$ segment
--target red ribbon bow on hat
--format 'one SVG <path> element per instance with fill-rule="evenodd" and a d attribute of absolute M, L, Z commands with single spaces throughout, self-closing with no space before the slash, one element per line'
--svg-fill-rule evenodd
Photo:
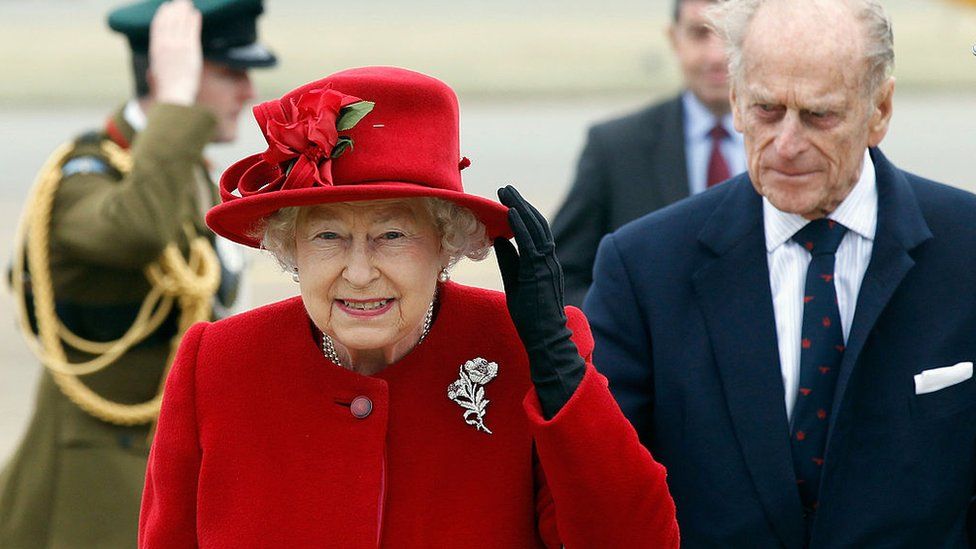
<path fill-rule="evenodd" d="M 264 177 L 243 177 L 238 188 L 243 196 L 283 190 L 332 185 L 331 160 L 352 147 L 352 140 L 344 136 L 339 136 L 339 132 L 350 129 L 372 110 L 374 103 L 324 87 L 307 91 L 298 97 L 269 101 L 256 106 L 253 111 L 268 144 L 268 149 L 260 155 L 266 165 L 259 169 L 264 172 L 270 166 L 284 174 L 269 184 Z"/>

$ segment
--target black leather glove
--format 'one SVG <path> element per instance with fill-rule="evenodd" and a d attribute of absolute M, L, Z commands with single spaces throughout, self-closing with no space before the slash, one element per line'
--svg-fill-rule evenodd
<path fill-rule="evenodd" d="M 554 417 L 576 390 L 585 372 L 585 363 L 572 340 L 564 309 L 562 269 L 555 255 L 553 238 L 546 219 L 510 185 L 498 190 L 500 202 L 509 207 L 508 218 L 519 250 L 508 240 L 499 238 L 493 243 L 503 280 L 508 308 L 515 327 L 528 354 L 531 376 L 546 419 Z"/>

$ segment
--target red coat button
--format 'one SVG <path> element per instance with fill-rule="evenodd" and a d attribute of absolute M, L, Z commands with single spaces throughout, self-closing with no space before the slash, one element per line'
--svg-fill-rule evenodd
<path fill-rule="evenodd" d="M 363 419 L 369 416 L 373 408 L 373 404 L 369 398 L 365 396 L 359 396 L 354 398 L 350 405 L 350 411 L 353 416 L 359 419 Z"/>

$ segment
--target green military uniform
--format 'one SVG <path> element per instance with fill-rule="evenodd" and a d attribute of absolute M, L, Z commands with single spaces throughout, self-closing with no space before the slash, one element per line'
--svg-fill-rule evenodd
<path fill-rule="evenodd" d="M 78 138 L 60 166 L 60 178 L 50 219 L 50 266 L 57 316 L 68 330 L 91 341 L 111 341 L 120 337 L 132 323 L 151 286 L 144 271 L 170 243 L 176 243 L 186 258 L 190 238 L 198 234 L 213 238 L 202 217 L 217 198 L 203 164 L 202 152 L 216 132 L 216 119 L 206 108 L 157 104 L 148 111 L 145 128 L 137 134 L 120 109 L 103 129 Z M 41 377 L 34 414 L 21 444 L 0 475 L 0 549 L 77 548 L 127 548 L 136 546 L 139 509 L 147 459 L 151 424 L 124 426 L 104 421 L 82 410 L 64 394 L 47 370 Z M 102 371 L 77 378 L 99 395 L 117 403 L 132 404 L 150 401 L 159 389 L 180 312 L 177 305 L 157 330 Z M 274 56 L 255 42 L 255 19 L 262 9 L 260 0 L 198 0 L 195 4 L 203 16 L 203 54 L 212 61 L 239 68 L 274 65 Z M 135 54 L 146 55 L 150 19 L 161 1 L 153 0 L 116 10 L 109 19 L 112 28 L 126 35 Z M 119 170 L 102 146 L 109 140 L 129 151 L 133 168 L 125 174 Z M 70 363 L 76 363 L 92 358 L 66 346 Z M 226 306 L 236 289 L 224 279 L 221 289 Z"/>
<path fill-rule="evenodd" d="M 210 204 L 200 204 L 199 195 L 202 151 L 211 138 L 217 121 L 205 108 L 156 105 L 148 115 L 148 124 L 132 145 L 133 171 L 121 179 L 99 147 L 108 136 L 104 133 L 80 139 L 68 157 L 52 214 L 51 267 L 59 317 L 74 333 L 97 342 L 118 339 L 133 319 L 150 286 L 142 269 L 158 257 L 168 242 L 178 242 L 185 253 L 188 241 L 183 227 L 189 224 L 199 234 L 207 234 L 202 214 Z M 148 451 L 149 426 L 120 427 L 94 418 L 66 399 L 47 371 L 41 377 L 34 414 L 23 441 L 0 478 L 0 547 L 131 547 L 135 544 L 139 507 Z M 125 403 L 146 402 L 156 394 L 176 329 L 174 317 L 169 319 L 151 336 L 106 369 L 81 378 L 86 385 L 110 400 Z M 134 132 L 120 114 L 113 118 L 114 126 L 131 140 Z M 68 354 L 74 363 L 87 357 Z"/>

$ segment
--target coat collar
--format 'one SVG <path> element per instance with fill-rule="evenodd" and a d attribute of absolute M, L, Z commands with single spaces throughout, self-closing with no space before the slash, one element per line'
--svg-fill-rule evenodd
<path fill-rule="evenodd" d="M 759 231 L 759 236 L 763 236 L 762 198 L 754 189 L 747 172 L 732 178 L 715 191 L 725 191 L 725 196 L 706 222 L 698 235 L 698 241 L 716 255 L 722 256 L 738 245 L 747 236 Z"/>
<path fill-rule="evenodd" d="M 788 430 L 765 243 L 761 196 L 755 191 L 746 173 L 731 180 L 715 191 L 726 193 L 698 235 L 698 241 L 710 254 L 693 276 L 693 283 L 706 322 L 736 438 L 769 522 L 786 547 L 802 547 L 805 529 L 791 461 Z M 836 418 L 843 416 L 847 385 L 867 338 L 898 285 L 914 264 L 908 252 L 932 237 L 912 189 L 903 173 L 892 165 L 878 149 L 869 151 L 876 171 L 878 199 L 878 224 L 872 257 L 860 289 L 854 319 L 840 373 L 831 418 L 831 436 Z M 826 459 L 829 465 L 831 446 L 837 442 L 829 438 Z"/>
<path fill-rule="evenodd" d="M 108 119 L 105 126 L 105 133 L 115 144 L 124 149 L 129 149 L 136 135 L 136 130 L 126 119 L 125 114 L 126 106 L 122 106 L 115 111 Z"/>
<path fill-rule="evenodd" d="M 471 349 L 459 344 L 464 338 L 473 338 L 491 348 L 497 348 L 499 341 L 511 341 L 515 333 L 509 317 L 504 294 L 497 291 L 470 287 L 451 281 L 439 284 L 434 320 L 426 338 L 399 360 L 374 375 L 362 375 L 332 363 L 322 354 L 322 332 L 313 324 L 300 295 L 278 303 L 287 316 L 280 323 L 285 326 L 307 326 L 307 330 L 287 330 L 277 336 L 287 348 L 301 349 L 308 363 L 317 368 L 324 367 L 338 380 L 347 382 L 355 380 L 371 383 L 375 381 L 392 382 L 406 377 L 415 378 L 428 375 L 445 380 L 444 389 L 456 376 L 458 367 L 475 356 L 466 356 Z M 445 351 L 465 358 L 446 362 L 442 361 Z M 494 335 L 489 341 L 484 338 L 485 330 L 493 331 Z M 517 355 L 524 353 L 519 346 L 513 353 Z M 484 357 L 493 361 L 497 358 L 492 355 Z M 507 369 L 509 360 L 503 360 Z"/>
<path fill-rule="evenodd" d="M 879 149 L 871 148 L 868 153 L 874 165 L 878 198 L 878 227 L 876 231 L 876 238 L 890 237 L 902 249 L 912 249 L 932 236 L 914 194 L 903 172 L 893 165 Z M 722 203 L 712 214 L 698 235 L 699 242 L 717 255 L 722 255 L 746 235 L 762 225 L 762 199 L 755 191 L 747 172 L 731 178 L 727 194 Z"/>

